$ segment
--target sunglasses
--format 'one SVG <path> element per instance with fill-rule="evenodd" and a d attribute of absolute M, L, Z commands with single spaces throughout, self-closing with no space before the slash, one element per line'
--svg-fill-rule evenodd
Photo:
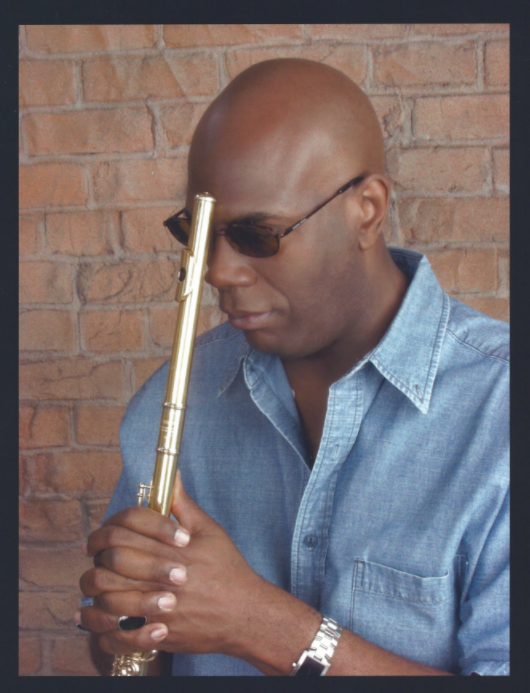
<path fill-rule="evenodd" d="M 229 223 L 226 227 L 214 230 L 214 235 L 224 235 L 232 247 L 242 254 L 251 257 L 262 258 L 271 257 L 278 252 L 280 245 L 280 240 L 294 230 L 339 195 L 358 184 L 367 177 L 367 173 L 351 180 L 343 186 L 316 208 L 295 224 L 282 231 L 255 223 L 249 223 L 237 222 Z M 163 222 L 175 239 L 187 247 L 191 226 L 191 216 L 185 208 Z"/>

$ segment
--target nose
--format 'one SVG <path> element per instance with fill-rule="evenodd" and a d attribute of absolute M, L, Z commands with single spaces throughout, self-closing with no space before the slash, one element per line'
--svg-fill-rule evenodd
<path fill-rule="evenodd" d="M 256 275 L 250 263 L 251 258 L 249 258 L 240 253 L 232 247 L 224 235 L 218 235 L 213 238 L 213 250 L 210 255 L 208 262 L 208 268 L 205 277 L 205 281 L 220 291 L 226 290 L 235 287 L 251 287 L 256 281 Z"/>

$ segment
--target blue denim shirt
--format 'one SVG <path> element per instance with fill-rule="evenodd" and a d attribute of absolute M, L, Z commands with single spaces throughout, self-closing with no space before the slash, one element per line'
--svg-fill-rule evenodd
<path fill-rule="evenodd" d="M 330 388 L 324 430 L 315 463 L 311 470 L 293 396 L 280 359 L 251 349 L 242 334 L 227 323 L 197 338 L 180 464 L 185 489 L 206 512 L 225 527 L 253 570 L 369 641 L 406 658 L 454 673 L 509 674 L 508 593 L 509 555 L 508 514 L 509 495 L 508 442 L 509 402 L 508 325 L 494 320 L 449 297 L 439 285 L 426 258 L 412 251 L 392 249 L 393 260 L 412 280 L 398 314 L 378 346 Z M 139 483 L 151 480 L 168 364 L 159 369 L 132 399 L 121 428 L 123 471 L 106 516 L 134 503 Z M 223 655 L 174 655 L 173 675 L 260 675 L 249 663 Z"/>

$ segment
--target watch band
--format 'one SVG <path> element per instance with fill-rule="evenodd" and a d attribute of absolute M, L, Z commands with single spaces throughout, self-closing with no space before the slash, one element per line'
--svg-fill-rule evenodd
<path fill-rule="evenodd" d="M 303 652 L 297 663 L 293 663 L 293 670 L 290 674 L 291 676 L 312 675 L 322 676 L 326 674 L 331 664 L 331 660 L 340 637 L 342 631 L 342 627 L 332 619 L 324 617 L 319 629 L 310 647 Z"/>

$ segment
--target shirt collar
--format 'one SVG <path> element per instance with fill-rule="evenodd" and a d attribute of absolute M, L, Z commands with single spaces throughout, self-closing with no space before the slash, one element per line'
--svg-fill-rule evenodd
<path fill-rule="evenodd" d="M 398 312 L 386 334 L 372 352 L 369 359 L 385 378 L 408 397 L 422 413 L 427 414 L 449 315 L 449 299 L 438 282 L 426 257 L 414 251 L 394 248 L 389 248 L 395 262 L 402 271 L 411 278 L 411 282 Z"/>
<path fill-rule="evenodd" d="M 366 361 L 371 361 L 383 376 L 404 394 L 424 415 L 428 410 L 442 345 L 449 316 L 449 299 L 439 284 L 426 257 L 414 251 L 396 248 L 389 248 L 395 263 L 412 280 L 398 312 L 386 334 L 375 348 L 341 380 L 347 379 Z M 251 349 L 241 333 L 241 343 L 228 370 L 227 376 L 218 393 L 218 397 L 232 384 L 242 364 L 247 387 L 252 390 L 271 365 L 276 357 Z"/>

